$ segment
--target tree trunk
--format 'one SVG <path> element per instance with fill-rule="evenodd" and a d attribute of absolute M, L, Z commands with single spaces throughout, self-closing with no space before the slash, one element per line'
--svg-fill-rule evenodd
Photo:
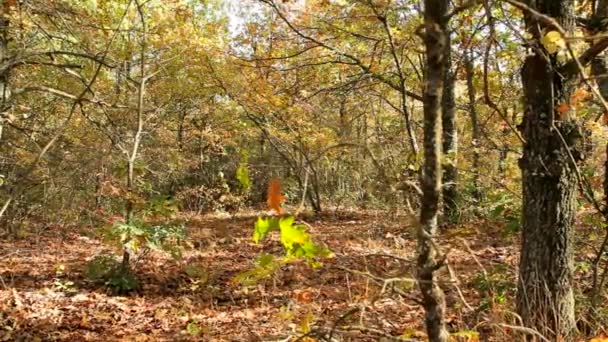
<path fill-rule="evenodd" d="M 0 73 L 0 146 L 2 146 L 2 142 L 5 122 L 8 119 L 10 91 L 9 84 L 10 68 L 7 67 L 4 71 Z M 12 2 L 5 2 L 0 5 L 0 64 L 4 64 L 6 62 L 8 55 L 8 44 L 9 36 L 8 31 L 10 22 L 8 18 L 10 7 L 15 4 Z M 8 194 L 8 198 L 3 200 L 0 204 L 0 220 L 2 218 L 13 201 L 11 190 L 1 189 L 3 194 Z M 4 165 L 0 165 L 0 177 L 7 177 Z M 5 181 L 5 178 L 0 178 L 0 181 Z"/>
<path fill-rule="evenodd" d="M 594 261 L 592 271 L 593 269 L 591 296 L 590 319 L 597 318 L 597 308 L 601 307 L 601 295 L 604 290 L 603 287 L 605 279 L 605 275 L 606 269 L 600 272 L 600 263 L 605 252 L 608 242 L 608 231 L 607 231 L 603 242 Z M 602 53 L 591 62 L 591 75 L 595 80 L 601 95 L 605 101 L 608 101 L 608 62 L 606 53 Z M 606 143 L 605 148 L 604 179 L 603 184 L 604 200 L 603 215 L 605 224 L 608 223 L 608 143 Z M 604 18 L 608 16 L 608 0 L 600 0 L 594 14 L 595 18 Z"/>
<path fill-rule="evenodd" d="M 442 103 L 442 123 L 443 145 L 444 160 L 443 167 L 443 190 L 442 188 L 444 216 L 449 222 L 455 222 L 458 218 L 458 193 L 457 146 L 457 134 L 455 92 L 455 74 L 452 65 L 451 40 L 450 34 L 447 32 L 445 51 L 446 71 L 444 77 L 444 83 Z"/>
<path fill-rule="evenodd" d="M 8 103 L 10 95 L 9 82 L 9 66 L 5 70 L 0 73 L 0 142 L 2 141 L 4 122 L 8 118 L 4 117 L 9 109 Z M 4 64 L 8 56 L 8 35 L 9 21 L 8 17 L 10 8 L 8 4 L 4 3 L 0 9 L 2 11 L 0 14 L 0 63 Z"/>
<path fill-rule="evenodd" d="M 480 156 L 479 149 L 481 136 L 478 121 L 478 117 L 476 109 L 476 91 L 474 85 L 474 67 L 472 57 L 472 52 L 470 49 L 465 52 L 465 58 L 464 65 L 467 83 L 468 102 L 468 108 L 472 129 L 472 138 L 473 160 L 472 166 L 473 168 L 473 184 L 474 188 L 473 195 L 474 199 L 479 203 L 483 200 L 483 192 L 481 188 L 481 184 L 479 179 L 480 171 Z"/>
<path fill-rule="evenodd" d="M 559 67 L 553 55 L 549 60 L 538 52 L 526 58 L 522 71 L 525 110 L 521 129 L 525 142 L 521 161 L 523 189 L 522 239 L 517 301 L 517 310 L 525 325 L 552 339 L 568 340 L 575 328 L 574 301 L 572 286 L 572 250 L 571 229 L 574 217 L 577 182 L 575 164 L 583 158 L 580 143 L 583 134 L 580 126 L 566 115 L 555 110 L 561 104 L 568 103 L 575 83 L 563 77 L 554 70 Z M 574 0 L 537 0 L 535 8 L 540 12 L 556 19 L 569 33 L 574 26 L 573 10 Z M 543 34 L 544 24 L 527 15 L 526 24 L 533 37 L 540 39 Z"/>
<path fill-rule="evenodd" d="M 424 104 L 424 163 L 421 175 L 422 201 L 421 205 L 420 224 L 418 234 L 418 256 L 417 265 L 419 286 L 422 293 L 422 301 L 425 311 L 425 322 L 429 340 L 433 342 L 449 341 L 449 334 L 446 327 L 445 316 L 446 304 L 443 292 L 436 282 L 436 272 L 443 264 L 432 240 L 437 232 L 437 224 L 439 200 L 441 188 L 441 141 L 442 129 L 441 120 L 442 98 L 446 68 L 446 59 L 447 31 L 445 19 L 448 6 L 448 0 L 424 0 L 424 29 L 419 33 L 424 41 L 426 49 L 426 59 L 425 86 L 423 98 Z"/>

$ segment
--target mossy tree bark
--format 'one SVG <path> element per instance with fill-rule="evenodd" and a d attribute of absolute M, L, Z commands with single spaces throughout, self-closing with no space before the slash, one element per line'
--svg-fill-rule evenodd
<path fill-rule="evenodd" d="M 448 48 L 447 19 L 448 0 L 424 0 L 424 23 L 419 32 L 425 43 L 426 53 L 425 87 L 423 96 L 424 110 L 424 163 L 421 175 L 421 185 L 422 193 L 420 223 L 418 234 L 418 258 L 417 262 L 419 287 L 422 293 L 422 300 L 425 311 L 425 322 L 428 336 L 430 341 L 449 341 L 449 334 L 446 327 L 445 316 L 446 306 L 444 294 L 437 282 L 436 272 L 443 264 L 435 243 L 432 240 L 437 232 L 439 205 L 439 200 L 441 192 L 442 176 L 441 160 L 442 152 L 442 103 L 447 63 L 446 49 Z"/>

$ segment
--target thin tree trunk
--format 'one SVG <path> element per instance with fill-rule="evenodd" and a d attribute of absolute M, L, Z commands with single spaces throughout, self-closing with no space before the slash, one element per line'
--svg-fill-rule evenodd
<path fill-rule="evenodd" d="M 10 94 L 9 83 L 9 74 L 10 68 L 8 67 L 0 73 L 0 142 L 2 141 L 4 122 L 7 118 L 5 116 L 9 108 L 8 103 Z M 9 21 L 8 16 L 10 8 L 8 4 L 2 4 L 0 16 L 0 63 L 4 64 L 4 63 L 8 56 L 8 38 Z"/>
<path fill-rule="evenodd" d="M 148 77 L 145 72 L 146 62 L 146 54 L 147 43 L 146 38 L 147 27 L 142 5 L 136 0 L 137 9 L 140 16 L 142 27 L 142 40 L 140 54 L 140 80 L 138 86 L 137 115 L 137 122 L 134 134 L 134 138 L 132 148 L 129 155 L 128 162 L 128 170 L 126 184 L 127 190 L 130 194 L 134 189 L 134 167 L 137 160 L 143 134 L 144 116 L 144 110 L 145 88 Z M 129 225 L 134 224 L 134 203 L 130 196 L 126 204 L 126 220 Z M 123 252 L 122 266 L 123 270 L 128 270 L 130 261 L 130 253 L 128 249 L 124 247 Z"/>
<path fill-rule="evenodd" d="M 473 187 L 474 185 L 473 197 L 478 203 L 482 201 L 483 197 L 483 192 L 481 188 L 480 176 L 480 154 L 479 152 L 481 136 L 478 121 L 478 117 L 476 107 L 476 91 L 474 85 L 474 67 L 472 59 L 472 51 L 468 50 L 465 54 L 465 60 L 464 64 L 467 84 L 468 104 L 468 108 L 472 129 L 472 139 L 473 161 Z"/>
<path fill-rule="evenodd" d="M 523 190 L 522 239 L 517 301 L 517 310 L 525 325 L 552 339 L 569 340 L 575 327 L 574 300 L 572 285 L 572 247 L 571 230 L 576 210 L 575 205 L 577 183 L 576 164 L 582 157 L 578 142 L 583 135 L 580 127 L 566 115 L 555 110 L 560 104 L 568 103 L 574 87 L 574 82 L 557 74 L 557 63 L 554 57 L 547 58 L 537 52 L 526 58 L 522 71 L 525 110 L 521 129 L 525 142 L 521 161 Z M 573 0 L 559 0 L 545 1 L 537 0 L 535 9 L 554 18 L 570 33 L 574 29 Z M 533 37 L 539 40 L 547 28 L 528 14 L 526 18 L 527 27 Z"/>
<path fill-rule="evenodd" d="M 7 116 L 10 105 L 8 105 L 10 93 L 9 84 L 10 68 L 6 68 L 3 72 L 0 73 L 0 145 L 1 147 L 3 137 L 5 120 L 9 119 Z M 8 41 L 9 37 L 8 33 L 10 21 L 9 21 L 8 16 L 10 9 L 11 3 L 4 2 L 0 8 L 0 64 L 4 64 L 7 58 L 8 52 Z M 8 198 L 4 202 L 0 209 L 0 219 L 3 217 L 13 200 L 11 192 L 7 190 Z M 0 176 L 6 177 L 5 170 L 0 169 Z"/>
<path fill-rule="evenodd" d="M 426 59 L 425 86 L 423 98 L 424 104 L 424 163 L 421 175 L 421 187 L 423 193 L 421 203 L 420 224 L 418 234 L 418 255 L 417 266 L 419 286 L 422 293 L 422 301 L 425 312 L 425 322 L 429 340 L 433 342 L 443 342 L 449 340 L 449 334 L 446 327 L 445 317 L 446 305 L 444 295 L 436 280 L 436 272 L 443 264 L 435 243 L 432 240 L 437 232 L 437 224 L 441 183 L 441 141 L 442 129 L 441 120 L 442 98 L 446 68 L 446 58 L 447 32 L 445 19 L 448 7 L 448 0 L 424 0 L 424 28 L 420 35 L 424 41 L 426 49 Z"/>
<path fill-rule="evenodd" d="M 444 215 L 447 220 L 453 222 L 458 219 L 458 199 L 459 195 L 458 190 L 457 147 L 458 140 L 457 135 L 455 92 L 455 75 L 452 64 L 451 39 L 449 31 L 446 35 L 445 57 L 446 63 L 446 71 L 444 77 L 444 83 L 442 102 L 442 123 L 443 145 L 444 160 L 443 167 L 443 186 L 442 190 Z"/>

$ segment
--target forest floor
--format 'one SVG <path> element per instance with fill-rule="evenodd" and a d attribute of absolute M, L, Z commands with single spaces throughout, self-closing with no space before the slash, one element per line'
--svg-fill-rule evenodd
<path fill-rule="evenodd" d="M 308 221 L 313 238 L 328 245 L 335 255 L 316 270 L 303 263 L 294 263 L 283 267 L 274 277 L 247 288 L 233 282 L 234 276 L 252 268 L 256 256 L 263 252 L 281 254 L 281 246 L 276 240 L 256 246 L 251 240 L 255 215 L 215 216 L 195 216 L 190 218 L 187 227 L 196 247 L 188 250 L 180 261 L 153 252 L 136 266 L 142 288 L 128 296 L 115 296 L 87 280 L 84 273 L 86 262 L 110 249 L 95 237 L 94 230 L 82 229 L 52 228 L 31 236 L 12 241 L 0 241 L 0 341 L 294 341 L 305 332 L 331 331 L 334 339 L 340 341 L 368 341 L 425 340 L 422 311 L 417 301 L 420 293 L 411 281 L 415 270 L 415 226 L 407 217 L 389 217 L 369 212 L 342 212 Z M 473 222 L 455 228 L 442 236 L 438 243 L 449 252 L 449 268 L 440 273 L 449 309 L 447 316 L 450 329 L 459 340 L 506 340 L 505 318 L 512 309 L 519 244 L 514 238 L 504 238 L 500 228 Z M 185 271 L 187 267 L 198 267 L 203 275 L 194 279 Z M 384 282 L 380 279 L 398 279 L 394 282 Z"/>

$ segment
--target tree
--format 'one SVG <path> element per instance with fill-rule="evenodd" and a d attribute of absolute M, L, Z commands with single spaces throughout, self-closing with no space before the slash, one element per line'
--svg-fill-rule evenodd
<path fill-rule="evenodd" d="M 425 323 L 430 341 L 449 341 L 449 334 L 446 327 L 445 316 L 446 305 L 443 292 L 437 283 L 435 272 L 443 265 L 437 246 L 432 240 L 437 232 L 439 199 L 441 188 L 441 148 L 442 118 L 443 96 L 448 62 L 446 52 L 449 47 L 447 20 L 448 0 L 424 0 L 424 23 L 419 32 L 425 44 L 426 51 L 425 84 L 423 97 L 424 111 L 424 163 L 421 175 L 421 183 L 422 195 L 420 215 L 420 225 L 418 233 L 418 280 L 423 299 L 423 306 L 426 312 Z"/>
<path fill-rule="evenodd" d="M 479 178 L 480 166 L 480 147 L 481 137 L 478 119 L 478 114 L 476 106 L 477 102 L 476 97 L 476 90 L 474 84 L 474 65 L 472 55 L 473 53 L 472 48 L 468 48 L 464 53 L 464 67 L 466 75 L 468 102 L 468 110 L 471 123 L 472 136 L 471 138 L 472 142 L 471 147 L 473 151 L 473 157 L 472 166 L 474 174 L 473 177 L 473 184 L 474 190 L 473 195 L 478 204 L 483 198 L 483 192 L 481 188 L 481 183 Z"/>
<path fill-rule="evenodd" d="M 556 55 L 556 46 L 549 46 L 548 39 L 554 39 L 557 45 L 565 45 L 561 39 L 574 32 L 574 1 L 568 0 L 550 1 L 535 0 L 524 4 L 513 1 L 508 1 L 524 11 L 526 26 L 537 45 L 524 61 L 521 74 L 523 86 L 525 110 L 521 130 L 525 143 L 520 165 L 522 172 L 523 200 L 522 219 L 522 240 L 517 301 L 517 310 L 526 326 L 534 328 L 544 335 L 560 339 L 569 339 L 575 329 L 574 300 L 572 278 L 572 228 L 575 212 L 576 191 L 580 176 L 577 164 L 584 160 L 586 134 L 579 121 L 571 113 L 570 99 L 576 87 L 576 81 L 580 73 L 578 62 L 585 66 L 591 59 L 605 48 L 606 40 L 601 40 L 580 56 L 578 60 L 561 63 Z"/>
<path fill-rule="evenodd" d="M 442 103 L 442 129 L 443 151 L 444 156 L 442 180 L 443 184 L 442 190 L 444 214 L 448 221 L 453 221 L 457 219 L 459 206 L 458 199 L 459 195 L 458 182 L 457 156 L 458 146 L 457 118 L 455 93 L 456 71 L 454 69 L 452 53 L 452 33 L 448 31 L 445 56 L 446 60 L 446 69 L 443 92 Z"/>

